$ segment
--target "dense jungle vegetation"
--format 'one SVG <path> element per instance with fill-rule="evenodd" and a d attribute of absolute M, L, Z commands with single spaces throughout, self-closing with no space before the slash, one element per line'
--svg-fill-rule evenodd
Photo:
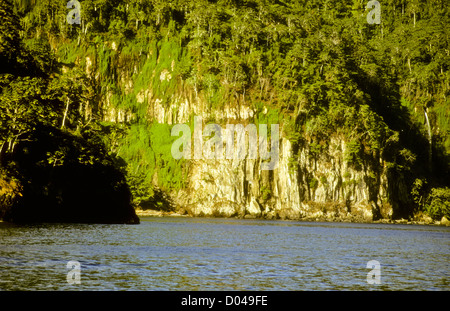
<path fill-rule="evenodd" d="M 450 105 L 449 101 L 450 79 L 449 17 L 448 2 L 444 0 L 381 0 L 381 24 L 368 24 L 366 0 L 331 1 L 327 0 L 272 1 L 268 0 L 127 0 L 81 0 L 80 24 L 68 23 L 67 16 L 71 9 L 65 0 L 0 0 L 0 52 L 0 163 L 2 179 L 19 183 L 30 201 L 52 201 L 54 205 L 75 200 L 81 193 L 98 196 L 112 188 L 130 194 L 136 206 L 157 201 L 161 191 L 181 189 L 185 184 L 186 167 L 184 163 L 171 157 L 170 124 L 156 124 L 148 115 L 148 103 L 136 99 L 143 96 L 158 98 L 160 104 L 168 106 L 180 98 L 200 98 L 210 110 L 220 109 L 227 103 L 251 105 L 257 112 L 268 106 L 268 114 L 257 113 L 255 122 L 283 123 L 283 132 L 298 149 L 308 145 L 312 153 L 320 153 L 336 133 L 344 137 L 349 147 L 346 159 L 354 168 L 362 170 L 383 159 L 392 178 L 403 178 L 408 183 L 411 200 L 410 212 L 424 211 L 436 219 L 450 216 Z M 94 185 L 105 185 L 103 190 L 93 193 Z"/>

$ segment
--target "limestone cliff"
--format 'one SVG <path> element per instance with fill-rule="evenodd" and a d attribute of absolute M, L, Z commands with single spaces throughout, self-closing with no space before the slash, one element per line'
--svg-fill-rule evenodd
<path fill-rule="evenodd" d="M 280 124 L 279 163 L 274 171 L 260 169 L 261 158 L 253 159 L 216 160 L 202 159 L 188 159 L 188 173 L 187 188 L 167 193 L 174 209 L 183 211 L 193 216 L 203 216 L 296 219 L 358 221 L 369 221 L 382 218 L 389 219 L 394 215 L 394 210 L 388 200 L 388 190 L 389 184 L 386 167 L 381 159 L 376 159 L 377 168 L 369 165 L 358 170 L 349 165 L 344 159 L 347 145 L 343 138 L 336 134 L 325 148 L 318 154 L 311 151 L 310 145 L 306 142 L 299 146 L 294 146 L 284 133 Z M 204 119 L 212 118 L 222 127 L 229 123 L 249 124 L 256 112 L 250 106 L 241 104 L 227 106 L 220 110 L 208 110 L 200 98 L 175 98 L 173 104 L 165 107 L 158 98 L 154 98 L 148 89 L 137 95 L 137 101 L 148 105 L 149 119 L 161 123 L 174 124 L 187 122 L 190 116 L 200 116 Z M 114 115 L 110 110 L 106 109 L 106 116 Z M 109 121 L 121 121 L 112 117 Z"/>
<path fill-rule="evenodd" d="M 183 189 L 175 191 L 165 191 L 172 208 L 195 216 L 248 217 L 324 220 L 367 221 L 403 217 L 402 208 L 407 202 L 408 193 L 402 182 L 401 177 L 390 175 L 385 163 L 379 155 L 375 155 L 357 168 L 349 164 L 345 158 L 348 142 L 337 132 L 319 152 L 311 147 L 311 142 L 305 137 L 298 143 L 292 143 L 283 130 L 284 125 L 280 124 L 279 162 L 277 168 L 272 171 L 259 170 L 262 159 L 223 160 L 192 159 L 187 161 L 188 171 L 186 185 Z M 257 111 L 250 103 L 246 103 L 244 99 L 238 98 L 217 110 L 208 105 L 204 95 L 195 88 L 186 86 L 182 83 L 173 94 L 167 95 L 164 100 L 154 93 L 151 83 L 147 87 L 136 90 L 133 79 L 125 73 L 118 72 L 118 81 L 127 96 L 135 96 L 132 100 L 145 109 L 146 118 L 151 122 L 163 123 L 172 125 L 186 123 L 194 116 L 200 116 L 205 120 L 212 120 L 224 128 L 227 123 L 252 124 Z M 114 94 L 107 92 L 101 96 L 101 105 L 99 109 L 105 121 L 116 122 L 132 122 L 136 116 L 135 112 L 117 107 L 110 101 Z M 162 71 L 159 78 L 160 82 L 169 81 L 175 64 L 173 59 L 170 67 Z M 155 178 L 152 187 L 160 188 Z M 86 72 L 93 78 L 94 73 Z"/>
<path fill-rule="evenodd" d="M 275 170 L 260 170 L 261 158 L 240 160 L 189 160 L 189 170 L 188 187 L 177 193 L 171 194 L 175 204 L 194 216 L 253 217 L 292 219 L 332 219 L 368 221 L 380 218 L 392 218 L 393 210 L 387 202 L 387 175 L 380 162 L 381 173 L 377 176 L 371 168 L 359 171 L 352 168 L 344 161 L 346 144 L 339 136 L 333 137 L 327 149 L 318 155 L 312 154 L 307 143 L 295 153 L 291 143 L 282 133 L 279 146 L 279 163 Z M 229 121 L 227 113 L 230 109 L 226 109 L 218 123 L 225 124 Z M 239 118 L 241 115 L 236 111 L 234 117 L 244 124 L 250 121 L 245 118 Z M 252 113 L 243 112 L 244 116 L 251 116 Z M 161 115 L 157 115 L 158 120 L 163 122 Z M 240 109 L 241 112 L 248 109 Z"/>

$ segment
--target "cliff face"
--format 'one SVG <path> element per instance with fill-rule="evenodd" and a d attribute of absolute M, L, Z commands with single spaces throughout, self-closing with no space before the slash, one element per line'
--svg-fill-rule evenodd
<path fill-rule="evenodd" d="M 334 133 L 320 146 L 300 131 L 300 140 L 291 141 L 285 129 L 286 125 L 282 120 L 279 124 L 279 155 L 277 168 L 273 170 L 260 170 L 261 163 L 265 162 L 258 152 L 258 157 L 252 158 L 247 155 L 244 159 L 207 159 L 203 156 L 186 160 L 185 186 L 178 190 L 163 189 L 173 209 L 195 216 L 252 217 L 291 219 L 366 221 L 404 217 L 409 217 L 403 211 L 408 210 L 409 194 L 401 175 L 390 174 L 388 166 L 379 154 L 373 154 L 355 165 L 348 161 L 350 144 L 341 133 Z M 147 73 L 136 71 L 131 75 L 125 70 L 116 70 L 118 85 L 127 100 L 133 102 L 136 108 L 128 109 L 115 103 L 113 90 L 100 95 L 99 106 L 87 109 L 100 112 L 104 121 L 119 123 L 134 123 L 138 120 L 171 125 L 189 123 L 195 116 L 203 118 L 202 129 L 209 123 L 216 123 L 224 130 L 228 124 L 252 124 L 263 114 L 270 113 L 270 108 L 265 106 L 256 108 L 254 103 L 246 102 L 244 96 L 232 98 L 223 106 L 216 108 L 206 99 L 206 93 L 176 76 L 177 60 L 169 55 L 161 54 L 156 64 L 167 63 L 160 73 L 156 69 Z M 101 84 L 98 63 L 86 68 L 86 74 Z M 163 188 L 158 182 L 158 168 L 151 178 L 151 183 L 143 186 L 150 188 Z M 137 77 L 150 82 L 138 87 Z M 173 85 L 171 90 L 161 91 L 169 82 Z"/>
<path fill-rule="evenodd" d="M 301 144 L 294 145 L 286 136 L 280 123 L 279 155 L 277 168 L 273 170 L 261 170 L 262 159 L 260 154 L 254 159 L 247 157 L 243 159 L 187 159 L 188 175 L 186 186 L 180 190 L 167 192 L 174 209 L 196 216 L 240 217 L 251 218 L 259 217 L 264 218 L 358 221 L 369 221 L 382 218 L 389 219 L 394 215 L 394 210 L 388 202 L 388 182 L 387 171 L 381 159 L 376 158 L 371 163 L 357 169 L 348 164 L 345 158 L 347 144 L 339 134 L 335 135 L 319 153 L 313 151 L 310 144 L 306 141 Z M 192 116 L 202 117 L 204 121 L 213 119 L 223 130 L 227 124 L 251 124 L 256 112 L 250 106 L 243 104 L 228 105 L 219 110 L 208 110 L 200 98 L 192 98 L 174 97 L 173 104 L 166 106 L 162 105 L 159 99 L 152 96 L 150 89 L 139 93 L 136 99 L 140 103 L 148 105 L 148 117 L 152 122 L 171 124 L 187 123 Z M 104 108 L 107 121 L 117 121 L 117 115 L 125 116 L 126 112 L 118 113 Z M 222 139 L 226 147 L 226 138 Z M 158 186 L 157 182 L 152 186 Z"/>
<path fill-rule="evenodd" d="M 256 217 L 290 219 L 341 219 L 367 221 L 379 218 L 390 218 L 394 212 L 387 203 L 387 178 L 384 172 L 375 177 L 373 170 L 357 171 L 349 167 L 344 160 L 346 144 L 338 137 L 333 138 L 328 148 L 316 158 L 311 156 L 309 146 L 305 145 L 295 156 L 291 142 L 281 134 L 278 167 L 273 170 L 261 170 L 260 165 L 263 160 L 259 157 L 255 159 L 213 160 L 190 160 L 188 186 L 176 194 L 172 193 L 173 201 L 194 216 L 223 216 Z"/>

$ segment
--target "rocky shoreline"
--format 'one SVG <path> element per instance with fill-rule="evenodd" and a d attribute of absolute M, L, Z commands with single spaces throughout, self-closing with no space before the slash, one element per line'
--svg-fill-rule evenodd
<path fill-rule="evenodd" d="M 395 224 L 420 225 L 450 226 L 450 221 L 445 216 L 439 221 L 434 220 L 426 215 L 421 215 L 415 216 L 413 220 L 401 219 L 386 219 L 372 220 L 352 218 L 320 217 L 305 217 L 297 219 L 273 218 L 261 217 L 257 217 L 250 215 L 246 215 L 243 217 L 223 217 L 205 216 L 203 217 L 220 218 L 254 219 L 277 220 L 290 220 L 297 221 L 320 222 L 343 222 L 354 223 Z M 138 217 L 178 217 L 201 218 L 202 216 L 191 215 L 183 210 L 177 211 L 167 211 L 147 209 L 136 209 L 135 212 Z"/>

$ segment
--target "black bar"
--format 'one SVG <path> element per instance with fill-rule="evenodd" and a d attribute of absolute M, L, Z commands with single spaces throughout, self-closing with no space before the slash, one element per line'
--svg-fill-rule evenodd
<path fill-rule="evenodd" d="M 188 291 L 162 292 L 158 291 L 146 292 L 41 292 L 15 292 L 0 292 L 0 299 L 5 306 L 11 302 L 14 307 L 37 307 L 41 306 L 46 309 L 52 306 L 76 308 L 81 307 L 92 309 L 97 307 L 103 310 L 107 307 L 119 308 L 126 305 L 128 309 L 139 307 L 145 310 L 276 310 L 338 310 L 342 308 L 347 309 L 363 310 L 389 307 L 389 309 L 397 307 L 402 310 L 406 308 L 417 307 L 418 302 L 427 304 L 427 308 L 440 307 L 448 298 L 448 292 L 383 292 L 379 291 L 361 292 L 348 291 L 342 292 L 335 291 L 331 292 L 270 292 L 216 291 Z"/>

